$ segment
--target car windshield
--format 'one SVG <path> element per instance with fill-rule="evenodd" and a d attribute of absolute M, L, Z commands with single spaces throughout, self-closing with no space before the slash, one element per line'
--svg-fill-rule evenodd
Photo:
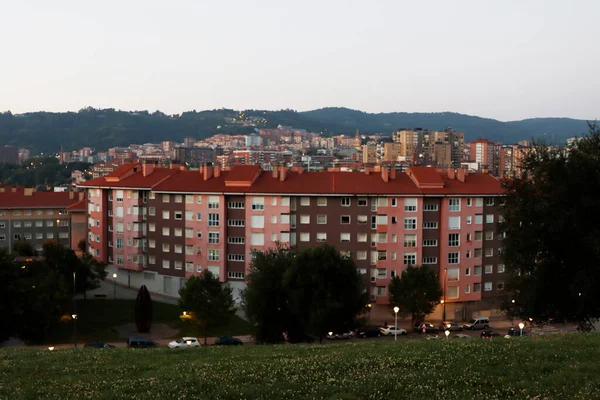
<path fill-rule="evenodd" d="M 180 339 L 176 341 L 176 343 L 181 344 L 185 342 L 185 340 L 184 339 Z"/>
<path fill-rule="evenodd" d="M 470 319 L 469 322 L 470 324 L 474 324 L 476 321 L 476 319 Z"/>

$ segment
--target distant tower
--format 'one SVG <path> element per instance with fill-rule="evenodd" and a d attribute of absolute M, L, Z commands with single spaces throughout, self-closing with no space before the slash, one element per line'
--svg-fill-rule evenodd
<path fill-rule="evenodd" d="M 360 150 L 361 148 L 361 141 L 359 131 L 357 128 L 354 142 L 354 146 L 355 148 Z"/>
<path fill-rule="evenodd" d="M 62 165 L 64 161 L 63 156 L 64 158 L 63 153 L 63 146 L 61 143 L 59 158 L 59 164 Z"/>

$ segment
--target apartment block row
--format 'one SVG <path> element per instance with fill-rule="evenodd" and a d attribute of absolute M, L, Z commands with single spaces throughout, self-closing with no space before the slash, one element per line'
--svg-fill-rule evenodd
<path fill-rule="evenodd" d="M 85 239 L 87 230 L 86 223 L 86 201 L 83 193 L 65 192 L 38 192 L 34 189 L 15 186 L 0 186 L 0 248 L 5 248 L 11 251 L 16 242 L 27 241 L 37 253 L 41 252 L 44 243 L 49 240 L 53 240 L 67 247 L 76 249 L 79 241 Z"/>
<path fill-rule="evenodd" d="M 189 171 L 175 165 L 170 168 L 159 168 L 152 164 L 129 163 L 109 175 L 81 184 L 88 193 L 88 250 L 97 258 L 110 264 L 133 285 L 145 284 L 154 292 L 175 296 L 187 278 L 207 269 L 236 289 L 242 289 L 255 251 L 264 251 L 280 243 L 301 249 L 327 243 L 335 246 L 343 256 L 352 258 L 363 276 L 372 301 L 377 304 L 388 304 L 387 287 L 392 277 L 400 274 L 409 265 L 426 265 L 437 272 L 446 289 L 445 297 L 448 302 L 471 302 L 498 296 L 503 291 L 502 235 L 498 227 L 502 220 L 502 187 L 496 178 L 484 173 L 469 174 L 465 169 L 438 170 L 433 168 L 413 167 L 401 173 L 387 167 L 363 172 L 307 172 L 300 168 L 277 167 L 272 171 L 263 171 L 257 166 L 236 166 L 225 172 L 220 166 L 205 165 L 198 171 Z"/>

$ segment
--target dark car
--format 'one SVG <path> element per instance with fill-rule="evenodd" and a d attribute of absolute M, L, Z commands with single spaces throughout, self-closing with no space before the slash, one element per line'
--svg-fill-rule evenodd
<path fill-rule="evenodd" d="M 490 330 L 485 330 L 481 332 L 481 338 L 489 339 L 491 338 L 498 337 L 502 336 L 500 334 L 494 331 Z"/>
<path fill-rule="evenodd" d="M 372 337 L 376 337 L 381 336 L 381 333 L 378 328 L 365 328 L 358 331 L 357 337 L 362 338 Z"/>
<path fill-rule="evenodd" d="M 115 346 L 101 342 L 89 342 L 84 345 L 84 348 L 115 348 Z"/>
<path fill-rule="evenodd" d="M 241 345 L 243 344 L 241 340 L 240 339 L 229 336 L 224 336 L 216 339 L 215 344 L 216 345 L 222 346 L 227 345 Z"/>
<path fill-rule="evenodd" d="M 127 343 L 129 348 L 149 348 L 160 347 L 157 343 L 145 338 L 130 337 Z"/>
<path fill-rule="evenodd" d="M 451 332 L 455 332 L 456 331 L 461 332 L 463 331 L 463 327 L 455 322 L 446 321 L 442 323 L 441 327 L 443 330 L 447 330 Z"/>
<path fill-rule="evenodd" d="M 511 327 L 508 332 L 507 335 L 512 337 L 527 336 L 530 334 L 525 330 L 522 330 L 518 328 L 512 327 Z"/>
<path fill-rule="evenodd" d="M 438 333 L 440 332 L 440 328 L 430 323 L 424 322 L 417 324 L 414 326 L 416 332 L 421 333 Z"/>

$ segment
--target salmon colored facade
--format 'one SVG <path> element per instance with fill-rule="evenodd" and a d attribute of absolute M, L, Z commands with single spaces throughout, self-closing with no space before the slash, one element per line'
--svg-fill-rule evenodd
<path fill-rule="evenodd" d="M 257 166 L 238 166 L 223 172 L 219 166 L 205 165 L 198 171 L 187 171 L 178 167 L 164 168 L 133 163 L 126 165 L 108 176 L 81 184 L 90 192 L 90 217 L 95 223 L 90 228 L 90 252 L 101 260 L 111 263 L 118 269 L 130 269 L 134 284 L 146 284 L 152 291 L 174 296 L 187 278 L 207 269 L 240 291 L 251 265 L 253 252 L 274 248 L 278 243 L 299 249 L 327 244 L 335 246 L 343 256 L 352 258 L 363 278 L 372 302 L 381 305 L 389 304 L 387 288 L 393 276 L 398 276 L 410 265 L 425 265 L 437 272 L 445 289 L 444 298 L 449 303 L 471 303 L 501 295 L 503 288 L 503 266 L 501 262 L 501 236 L 498 230 L 502 209 L 500 202 L 503 190 L 499 181 L 487 173 L 470 174 L 464 169 L 411 168 L 403 173 L 384 167 L 377 172 L 368 169 L 363 172 L 306 172 L 301 168 L 278 167 L 273 171 L 263 171 Z M 113 263 L 117 253 L 114 248 L 117 207 L 123 207 L 123 265 Z M 112 231 L 113 247 L 105 246 L 105 231 Z M 115 205 L 115 192 L 123 190 L 126 196 Z M 107 210 L 112 210 L 113 217 L 107 217 Z"/>

